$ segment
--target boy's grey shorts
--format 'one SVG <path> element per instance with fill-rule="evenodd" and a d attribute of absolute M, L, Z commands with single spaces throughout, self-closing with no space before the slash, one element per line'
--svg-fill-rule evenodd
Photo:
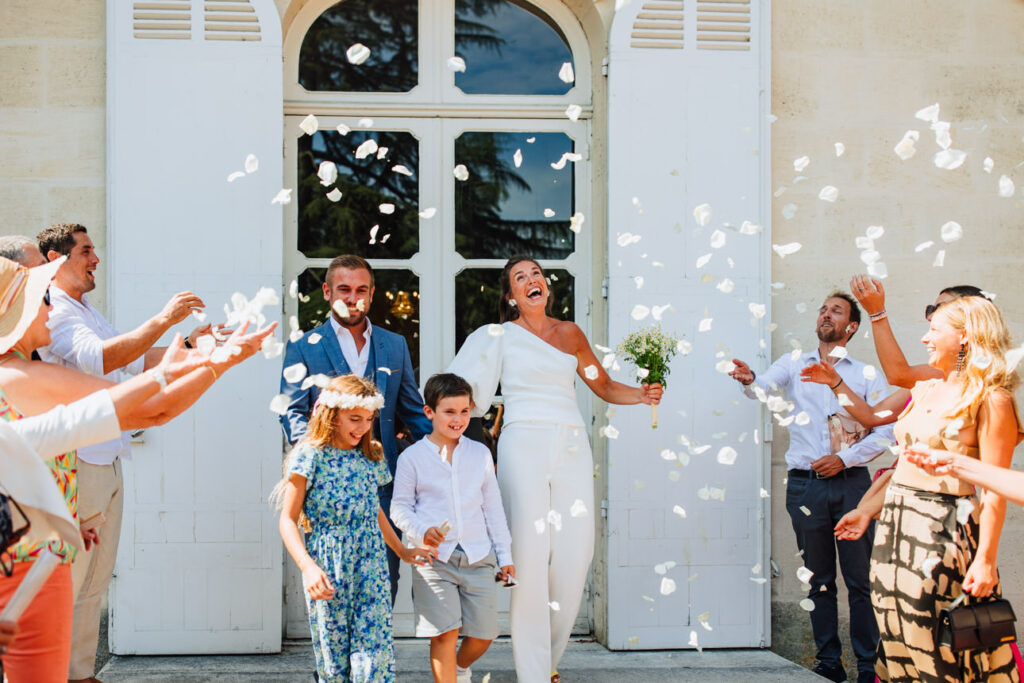
<path fill-rule="evenodd" d="M 435 561 L 433 565 L 415 566 L 413 573 L 413 600 L 416 617 L 416 637 L 434 637 L 458 628 L 461 635 L 484 639 L 492 639 L 498 636 L 497 609 L 497 584 L 494 579 L 498 569 L 493 551 L 476 563 L 470 564 L 464 552 L 458 546 L 452 553 L 447 562 Z"/>

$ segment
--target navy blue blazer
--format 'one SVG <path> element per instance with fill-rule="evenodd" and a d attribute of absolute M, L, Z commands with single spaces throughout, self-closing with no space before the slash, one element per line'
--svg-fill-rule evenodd
<path fill-rule="evenodd" d="M 385 403 L 375 424 L 375 431 L 382 444 L 393 477 L 399 453 L 394 430 L 396 414 L 411 432 L 413 443 L 432 431 L 432 425 L 423 412 L 424 401 L 417 387 L 407 344 L 402 336 L 375 325 L 372 330 L 370 341 L 372 348 L 365 376 L 373 381 L 384 396 Z M 351 373 L 331 323 L 327 322 L 308 332 L 297 342 L 287 344 L 284 355 L 283 369 L 300 362 L 304 364 L 309 375 L 322 374 L 333 377 Z M 314 385 L 302 391 L 300 383 L 289 383 L 282 376 L 281 392 L 289 397 L 289 404 L 286 412 L 280 419 L 287 440 L 291 446 L 304 436 L 313 405 L 321 390 Z M 309 337 L 315 333 L 321 337 L 316 344 L 309 343 Z"/>

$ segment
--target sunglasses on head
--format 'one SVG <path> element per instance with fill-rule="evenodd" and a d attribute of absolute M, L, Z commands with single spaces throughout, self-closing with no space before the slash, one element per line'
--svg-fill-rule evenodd
<path fill-rule="evenodd" d="M 925 317 L 927 321 L 931 321 L 930 320 L 934 313 L 940 306 L 933 304 L 928 304 L 925 309 Z"/>
<path fill-rule="evenodd" d="M 930 304 L 925 307 L 925 317 L 928 322 L 935 312 L 943 305 L 949 301 L 938 304 Z M 988 300 L 990 299 L 983 294 L 965 294 L 957 298 L 964 298 L 979 297 Z"/>

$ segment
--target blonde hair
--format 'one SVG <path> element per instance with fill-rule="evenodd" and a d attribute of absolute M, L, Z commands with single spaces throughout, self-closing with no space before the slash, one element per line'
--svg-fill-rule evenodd
<path fill-rule="evenodd" d="M 315 447 L 335 446 L 335 425 L 338 414 L 352 410 L 348 407 L 334 407 L 328 403 L 318 399 L 314 406 L 308 424 L 306 433 L 285 458 L 283 466 L 284 476 L 271 492 L 270 501 L 275 509 L 281 509 L 285 490 L 289 478 L 288 463 L 294 451 L 304 445 L 311 445 Z M 381 395 L 376 387 L 370 380 L 352 374 L 332 378 L 327 386 L 323 388 L 321 394 L 329 391 L 368 400 L 379 399 Z M 378 462 L 383 459 L 383 449 L 380 443 L 373 439 L 373 429 L 368 429 L 357 447 L 369 461 Z M 311 531 L 311 527 L 304 514 L 300 513 L 299 523 L 305 532 Z"/>
<path fill-rule="evenodd" d="M 964 358 L 958 380 L 961 386 L 960 399 L 949 412 L 948 417 L 952 419 L 962 418 L 967 422 L 974 419 L 981 404 L 992 391 L 1003 390 L 1012 395 L 1020 381 L 1016 371 L 1007 367 L 1005 355 L 1012 345 L 1010 333 L 998 308 L 985 297 L 964 297 L 943 304 L 936 313 L 942 313 L 953 328 L 964 333 L 966 340 L 963 346 Z"/>

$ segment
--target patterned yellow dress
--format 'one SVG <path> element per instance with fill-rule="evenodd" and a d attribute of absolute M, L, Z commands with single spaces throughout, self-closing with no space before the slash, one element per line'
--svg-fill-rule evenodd
<path fill-rule="evenodd" d="M 961 584 L 978 548 L 980 504 L 972 485 L 951 476 L 932 476 L 901 458 L 897 464 L 876 529 L 871 568 L 871 597 L 880 632 L 876 673 L 881 681 L 920 681 L 958 683 L 962 681 L 1016 682 L 1020 680 L 1010 645 L 959 653 L 935 645 L 934 630 L 941 611 L 963 592 Z M 959 432 L 951 438 L 945 434 L 949 420 L 938 411 L 917 405 L 935 385 L 935 381 L 918 383 L 912 391 L 913 401 L 895 425 L 895 436 L 903 448 L 918 442 L 978 459 L 979 449 L 959 443 Z M 1001 593 L 997 584 L 994 595 Z"/>

